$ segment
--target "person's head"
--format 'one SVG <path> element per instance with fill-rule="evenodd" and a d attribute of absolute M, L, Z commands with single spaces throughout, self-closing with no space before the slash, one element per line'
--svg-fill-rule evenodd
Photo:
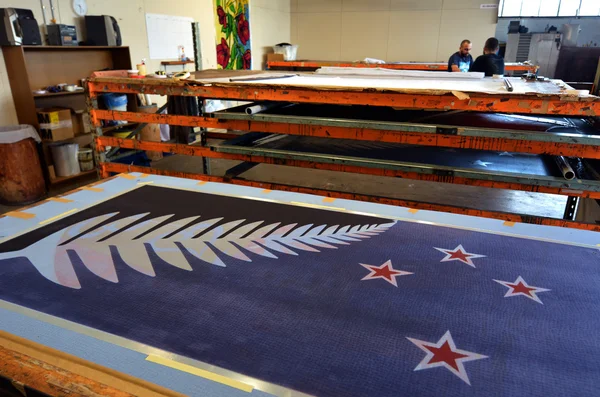
<path fill-rule="evenodd" d="M 490 37 L 492 38 L 487 39 L 484 46 L 484 54 L 488 54 L 497 53 L 499 49 L 499 41 L 494 37 Z"/>
<path fill-rule="evenodd" d="M 461 43 L 459 50 L 460 55 L 465 56 L 467 56 L 470 52 L 472 48 L 472 46 L 471 41 L 467 40 L 463 40 Z"/>

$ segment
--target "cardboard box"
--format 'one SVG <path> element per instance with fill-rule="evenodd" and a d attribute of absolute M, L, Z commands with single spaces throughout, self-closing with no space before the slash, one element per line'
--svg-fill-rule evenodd
<path fill-rule="evenodd" d="M 70 109 L 60 108 L 50 108 L 46 109 L 37 109 L 38 121 L 40 125 L 40 134 L 43 140 L 50 141 L 59 141 L 75 137 L 74 136 L 73 122 Z"/>
<path fill-rule="evenodd" d="M 76 135 L 81 134 L 86 134 L 92 132 L 91 120 L 89 115 L 86 111 L 78 110 L 73 113 L 72 112 L 73 129 Z"/>
<path fill-rule="evenodd" d="M 269 53 L 271 54 L 267 54 L 267 62 L 275 62 L 284 61 L 284 56 L 283 54 L 279 54 Z"/>

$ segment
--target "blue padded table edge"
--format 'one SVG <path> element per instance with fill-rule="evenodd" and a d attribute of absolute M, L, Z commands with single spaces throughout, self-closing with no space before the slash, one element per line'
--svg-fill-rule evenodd
<path fill-rule="evenodd" d="M 216 183 L 153 175 L 132 173 L 94 185 L 92 189 L 80 190 L 63 197 L 64 201 L 48 201 L 23 211 L 34 216 L 26 218 L 0 217 L 0 242 L 39 226 L 56 220 L 145 184 L 216 194 L 299 205 L 328 210 L 334 210 L 375 215 L 404 221 L 430 224 L 560 243 L 586 246 L 596 248 L 600 247 L 600 234 L 588 231 L 526 224 L 506 224 L 502 221 L 461 215 L 420 210 L 340 199 L 335 200 L 313 195 L 288 192 L 274 191 Z M 44 320 L 47 315 L 39 315 L 30 310 L 20 310 L 14 305 L 0 301 L 0 329 L 7 332 L 101 365 L 187 395 L 226 396 L 243 396 L 249 393 L 207 379 L 147 361 L 149 347 L 143 352 L 125 347 L 75 331 L 80 326 L 66 327 L 56 325 L 68 322 L 54 317 L 52 323 Z M 270 395 L 255 388 L 251 394 L 255 396 L 266 396 Z M 248 383 L 256 386 L 260 381 L 250 379 Z M 164 357 L 169 353 L 156 351 Z"/>

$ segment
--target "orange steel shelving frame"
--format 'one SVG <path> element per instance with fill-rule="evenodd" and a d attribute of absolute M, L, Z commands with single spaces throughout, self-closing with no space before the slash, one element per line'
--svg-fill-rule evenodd
<path fill-rule="evenodd" d="M 313 71 L 322 67 L 348 67 L 371 68 L 381 68 L 397 70 L 441 71 L 447 71 L 447 63 L 436 62 L 424 63 L 395 63 L 378 64 L 359 62 L 325 61 L 300 60 L 298 61 L 268 61 L 267 64 L 268 69 L 287 70 L 298 70 Z M 512 63 L 505 65 L 505 70 L 515 72 L 530 72 L 535 73 L 539 66 Z"/>
<path fill-rule="evenodd" d="M 97 95 L 109 92 L 193 96 L 203 99 L 224 99 L 248 101 L 272 101 L 339 104 L 364 104 L 415 109 L 450 110 L 469 110 L 493 112 L 514 112 L 534 114 L 555 114 L 581 116 L 594 116 L 600 113 L 600 99 L 565 100 L 557 96 L 535 97 L 527 96 L 509 97 L 485 95 L 472 96 L 462 100 L 452 95 L 417 95 L 375 91 L 317 90 L 308 88 L 231 85 L 196 85 L 187 83 L 146 79 L 108 78 L 91 78 L 88 85 L 92 122 L 96 128 L 95 145 L 100 176 L 107 177 L 113 173 L 133 171 L 272 189 L 315 194 L 332 197 L 374 202 L 427 210 L 440 211 L 519 222 L 600 231 L 600 225 L 582 223 L 561 219 L 488 211 L 479 209 L 410 201 L 398 199 L 253 181 L 235 177 L 219 177 L 206 174 L 194 174 L 107 162 L 100 153 L 108 146 L 128 149 L 160 151 L 202 157 L 206 159 L 219 158 L 252 163 L 261 163 L 313 168 L 333 171 L 404 178 L 475 186 L 567 195 L 573 197 L 600 198 L 600 191 L 572 190 L 567 180 L 562 187 L 542 186 L 528 183 L 485 180 L 441 174 L 433 174 L 313 161 L 245 154 L 223 153 L 206 146 L 200 146 L 140 141 L 103 136 L 99 120 L 125 120 L 138 123 L 156 123 L 186 126 L 346 139 L 352 139 L 462 148 L 573 156 L 600 159 L 600 146 L 563 142 L 531 141 L 507 138 L 494 138 L 452 135 L 315 125 L 303 125 L 270 121 L 221 119 L 217 116 L 187 116 L 101 110 L 97 108 Z M 214 139 L 219 133 L 210 133 Z"/>
<path fill-rule="evenodd" d="M 535 96 L 529 95 L 514 95 L 506 96 L 482 94 L 471 94 L 461 98 L 450 93 L 445 95 L 427 94 L 410 94 L 391 91 L 380 91 L 373 89 L 349 90 L 317 90 L 310 87 L 282 87 L 256 84 L 250 85 L 238 84 L 218 85 L 194 85 L 187 83 L 163 82 L 157 79 L 93 78 L 89 82 L 89 93 L 92 100 L 99 94 L 112 92 L 134 94 L 140 93 L 161 95 L 194 96 L 209 99 L 221 99 L 245 101 L 265 101 L 351 105 L 387 106 L 399 109 L 417 109 L 446 111 L 455 110 L 485 112 L 585 116 L 600 116 L 600 99 L 569 97 L 554 95 Z"/>

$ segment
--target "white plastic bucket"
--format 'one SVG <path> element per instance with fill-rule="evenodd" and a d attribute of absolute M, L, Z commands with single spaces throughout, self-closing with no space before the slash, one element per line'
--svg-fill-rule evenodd
<path fill-rule="evenodd" d="M 277 54 L 283 54 L 285 62 L 286 61 L 294 61 L 296 60 L 298 45 L 291 45 L 287 46 L 276 45 L 278 46 L 273 46 L 274 53 Z"/>
<path fill-rule="evenodd" d="M 60 177 L 64 177 L 79 174 L 80 170 L 78 158 L 78 153 L 79 145 L 75 143 L 70 144 L 63 144 L 51 145 L 50 147 L 54 164 L 55 172 L 56 176 Z"/>

